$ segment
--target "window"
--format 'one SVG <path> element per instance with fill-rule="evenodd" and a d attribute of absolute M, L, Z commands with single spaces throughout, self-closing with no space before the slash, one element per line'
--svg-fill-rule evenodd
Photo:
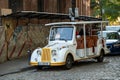
<path fill-rule="evenodd" d="M 40 12 L 44 12 L 44 0 L 38 0 L 38 11 Z"/>
<path fill-rule="evenodd" d="M 107 33 L 107 39 L 119 39 L 119 34 L 114 32 L 110 32 L 112 33 Z"/>
<path fill-rule="evenodd" d="M 50 41 L 59 40 L 66 40 L 64 41 L 68 40 L 72 40 L 73 32 L 73 27 L 67 27 L 69 26 L 65 27 L 67 26 L 63 27 L 53 27 L 50 34 Z"/>
<path fill-rule="evenodd" d="M 23 0 L 9 0 L 9 8 L 12 9 L 13 12 L 21 11 L 23 8 L 22 9 L 23 5 Z"/>

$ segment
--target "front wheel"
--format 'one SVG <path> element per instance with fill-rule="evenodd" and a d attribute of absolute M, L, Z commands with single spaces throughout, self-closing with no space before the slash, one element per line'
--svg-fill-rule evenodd
<path fill-rule="evenodd" d="M 104 58 L 104 51 L 102 50 L 99 57 L 97 57 L 97 62 L 103 62 Z"/>
<path fill-rule="evenodd" d="M 36 69 L 39 70 L 43 68 L 43 66 L 35 66 Z"/>
<path fill-rule="evenodd" d="M 72 68 L 73 60 L 72 56 L 70 55 L 68 55 L 66 59 L 66 61 L 64 67 L 64 68 L 68 70 Z"/>

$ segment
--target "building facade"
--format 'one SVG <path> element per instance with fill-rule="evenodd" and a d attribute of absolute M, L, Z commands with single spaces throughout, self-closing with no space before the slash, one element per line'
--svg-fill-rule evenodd
<path fill-rule="evenodd" d="M 36 11 L 43 12 L 58 13 L 63 13 L 68 14 L 69 10 L 70 7 L 71 9 L 72 5 L 72 0 L 0 0 L 0 9 L 3 8 L 12 9 L 13 12 L 22 11 Z M 76 0 L 76 3 L 75 4 L 78 9 L 79 13 L 79 15 L 85 15 L 90 16 L 90 0 Z"/>
<path fill-rule="evenodd" d="M 0 18 L 0 54 L 0 62 L 2 62 L 6 61 L 10 59 L 16 58 L 27 55 L 27 50 L 30 49 L 34 49 L 37 47 L 42 47 L 46 45 L 47 44 L 47 40 L 46 39 L 48 36 L 50 27 L 45 27 L 45 26 L 41 24 L 57 21 L 53 19 L 34 19 L 28 20 L 30 19 L 23 18 L 17 19 L 19 18 L 15 18 L 9 17 L 11 18 Z M 69 12 L 69 8 L 73 7 L 72 2 L 74 0 L 0 0 L 0 9 L 12 9 L 12 12 L 25 11 L 35 11 L 42 12 L 57 13 L 61 13 L 68 14 Z M 83 15 L 90 16 L 90 0 L 76 0 L 74 7 L 77 7 L 79 12 L 79 15 Z M 57 19 L 58 21 L 60 20 L 58 19 Z M 28 24 L 30 23 L 31 25 Z M 6 13 L 8 13 L 7 11 Z"/>

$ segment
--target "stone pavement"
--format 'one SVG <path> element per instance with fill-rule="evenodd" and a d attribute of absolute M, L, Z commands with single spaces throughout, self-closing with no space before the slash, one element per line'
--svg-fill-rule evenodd
<path fill-rule="evenodd" d="M 74 65 L 72 69 L 68 70 L 64 70 L 60 67 L 54 67 L 41 69 L 39 70 L 35 68 L 31 67 L 28 65 L 28 61 L 27 58 L 18 59 L 11 61 L 10 61 L 0 64 L 0 73 L 4 74 L 0 76 L 0 80 L 120 80 L 120 55 L 115 55 L 117 56 L 106 56 L 104 62 L 100 63 L 97 63 L 96 60 L 91 59 L 91 60 L 82 61 Z"/>
<path fill-rule="evenodd" d="M 21 70 L 21 69 L 29 67 L 28 60 L 28 58 L 27 57 L 23 57 L 21 58 L 10 60 L 0 64 L 0 75 L 4 75 L 13 73 Z"/>

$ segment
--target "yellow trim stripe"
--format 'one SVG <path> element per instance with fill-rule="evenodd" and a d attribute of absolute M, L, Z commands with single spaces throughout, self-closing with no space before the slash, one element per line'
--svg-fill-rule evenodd
<path fill-rule="evenodd" d="M 65 65 L 65 62 L 57 62 L 53 63 L 50 63 L 50 66 L 60 66 Z M 33 66 L 37 66 L 38 64 L 38 62 L 30 62 L 30 65 Z"/>
<path fill-rule="evenodd" d="M 65 65 L 65 62 L 54 62 L 56 63 L 52 63 L 49 65 L 54 66 L 60 66 Z"/>
<path fill-rule="evenodd" d="M 33 66 L 37 66 L 38 64 L 38 62 L 30 62 L 30 65 Z"/>

